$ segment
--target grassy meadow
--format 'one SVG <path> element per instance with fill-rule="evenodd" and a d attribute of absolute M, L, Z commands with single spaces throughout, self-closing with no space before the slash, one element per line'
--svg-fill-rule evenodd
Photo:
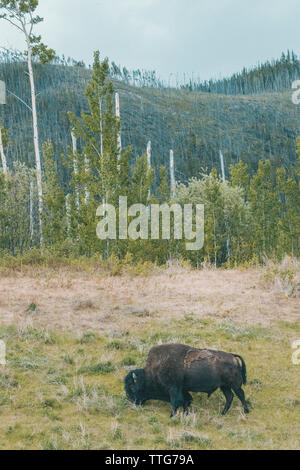
<path fill-rule="evenodd" d="M 300 366 L 293 365 L 291 343 L 300 338 L 299 299 L 279 289 L 275 281 L 270 283 L 271 272 L 261 268 L 242 270 L 209 270 L 166 269 L 142 276 L 126 273 L 115 276 L 98 272 L 30 268 L 2 274 L 0 280 L 0 339 L 6 343 L 7 365 L 0 367 L 0 449 L 253 449 L 300 449 Z M 239 401 L 235 396 L 230 412 L 224 417 L 219 415 L 224 403 L 223 394 L 218 391 L 209 399 L 204 394 L 194 394 L 194 403 L 188 417 L 180 413 L 170 420 L 170 404 L 153 401 L 140 408 L 130 404 L 124 395 L 123 380 L 130 369 L 144 366 L 149 349 L 154 345 L 167 342 L 182 342 L 192 346 L 216 348 L 243 355 L 248 369 L 248 384 L 244 387 L 251 413 L 245 416 Z"/>

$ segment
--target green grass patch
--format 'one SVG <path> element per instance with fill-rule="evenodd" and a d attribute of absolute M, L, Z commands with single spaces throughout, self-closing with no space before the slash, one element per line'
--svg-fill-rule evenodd
<path fill-rule="evenodd" d="M 79 370 L 79 374 L 95 375 L 104 374 L 109 374 L 115 370 L 115 367 L 110 360 L 109 362 L 104 362 L 81 367 Z"/>
<path fill-rule="evenodd" d="M 7 364 L 0 368 L 0 449 L 188 449 L 296 449 L 300 447 L 299 429 L 300 425 L 299 377 L 300 367 L 292 364 L 291 342 L 300 339 L 298 323 L 279 322 L 269 329 L 232 322 L 219 322 L 209 319 L 196 321 L 194 316 L 190 315 L 180 321 L 166 322 L 152 319 L 151 323 L 141 323 L 122 340 L 109 336 L 101 336 L 88 331 L 80 336 L 30 328 L 21 329 L 14 325 L 0 329 L 0 338 L 6 342 Z M 144 407 L 137 407 L 127 401 L 124 391 L 123 379 L 130 369 L 144 366 L 150 347 L 165 342 L 182 342 L 198 348 L 211 347 L 242 355 L 247 365 L 248 373 L 248 383 L 245 390 L 251 413 L 245 417 L 240 403 L 235 396 L 230 412 L 224 418 L 219 414 L 225 402 L 222 393 L 218 391 L 209 398 L 203 394 L 193 394 L 194 402 L 189 416 L 179 413 L 174 419 L 170 419 L 170 404 L 157 401 L 148 401 Z"/>

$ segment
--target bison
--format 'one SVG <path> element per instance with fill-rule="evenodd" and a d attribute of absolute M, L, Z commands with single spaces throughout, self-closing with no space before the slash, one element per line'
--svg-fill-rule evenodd
<path fill-rule="evenodd" d="M 132 371 L 125 377 L 125 391 L 128 399 L 137 405 L 142 405 L 148 400 L 152 399 L 170 402 L 172 407 L 172 418 L 180 406 L 186 413 L 192 401 L 192 397 L 189 392 L 200 392 L 207 393 L 209 398 L 219 387 L 224 394 L 226 403 L 221 415 L 226 414 L 230 408 L 234 396 L 232 389 L 242 403 L 245 413 L 249 413 L 242 384 L 246 384 L 247 379 L 246 366 L 242 356 L 225 352 L 207 349 L 198 349 L 180 344 L 167 344 L 154 347 L 150 350 L 145 368 Z"/>

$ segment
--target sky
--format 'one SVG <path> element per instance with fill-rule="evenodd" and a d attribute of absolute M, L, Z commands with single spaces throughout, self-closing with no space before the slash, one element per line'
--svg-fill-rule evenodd
<path fill-rule="evenodd" d="M 94 50 L 100 50 L 102 56 L 130 69 L 156 70 L 159 76 L 171 83 L 189 77 L 204 79 L 225 77 L 241 70 L 244 66 L 250 67 L 269 59 L 280 57 L 282 51 L 289 49 L 300 55 L 300 40 L 299 19 L 300 7 L 299 0 L 40 0 L 38 12 L 46 20 L 37 28 L 43 40 L 59 54 L 64 54 L 91 64 Z M 24 41 L 21 33 L 1 19 L 0 24 L 0 46 L 24 50 Z"/>

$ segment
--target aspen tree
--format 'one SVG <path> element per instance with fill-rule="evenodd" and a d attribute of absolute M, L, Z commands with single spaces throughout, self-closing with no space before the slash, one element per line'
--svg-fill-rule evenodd
<path fill-rule="evenodd" d="M 148 169 L 150 173 L 152 168 L 151 164 L 152 164 L 151 160 L 152 154 L 152 145 L 151 141 L 149 141 L 147 147 L 147 157 Z M 151 193 L 151 188 L 149 188 L 148 197 L 150 201 Z"/>
<path fill-rule="evenodd" d="M 41 63 L 45 64 L 54 59 L 55 53 L 53 49 L 49 49 L 41 40 L 41 36 L 34 36 L 33 31 L 35 26 L 44 20 L 35 13 L 38 6 L 38 0 L 0 0 L 0 19 L 4 19 L 18 30 L 24 35 L 26 44 L 26 51 L 28 71 L 31 93 L 32 112 L 34 143 L 35 160 L 38 196 L 39 220 L 40 228 L 40 245 L 43 245 L 42 221 L 43 205 L 42 173 L 38 126 L 37 110 L 35 84 L 33 66 L 33 61 L 34 57 L 38 57 Z"/>
<path fill-rule="evenodd" d="M 7 132 L 3 126 L 1 126 L 1 118 L 0 121 L 0 153 L 3 171 L 4 175 L 7 175 L 8 172 L 7 161 L 5 153 L 5 148 L 8 142 L 8 137 Z"/>
<path fill-rule="evenodd" d="M 176 186 L 175 172 L 174 155 L 174 151 L 172 150 L 170 150 L 170 172 L 171 190 L 171 196 L 173 197 L 175 196 Z"/>
<path fill-rule="evenodd" d="M 121 117 L 120 112 L 120 102 L 119 93 L 115 93 L 116 112 L 116 116 L 119 121 Z M 119 152 L 118 157 L 120 160 L 120 158 L 122 151 L 122 147 L 121 132 L 121 128 L 118 133 L 118 146 Z"/>

